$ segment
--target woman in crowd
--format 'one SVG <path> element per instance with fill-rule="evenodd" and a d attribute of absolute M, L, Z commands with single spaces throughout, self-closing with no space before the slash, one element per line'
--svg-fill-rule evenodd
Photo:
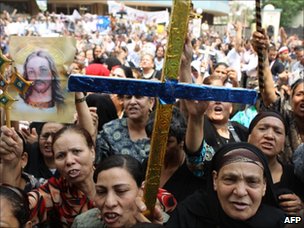
<path fill-rule="evenodd" d="M 120 65 L 112 67 L 112 69 L 110 75 L 111 77 L 128 78 L 133 78 L 133 75 L 132 71 L 130 67 L 127 67 L 123 65 Z"/>
<path fill-rule="evenodd" d="M 294 215 L 299 214 L 303 206 L 302 200 L 299 198 L 304 195 L 303 188 L 303 184 L 295 177 L 293 165 L 284 165 L 278 158 L 278 154 L 283 150 L 284 146 L 286 129 L 284 120 L 280 115 L 274 112 L 262 112 L 253 119 L 249 127 L 249 132 L 248 143 L 252 144 L 260 149 L 268 159 L 268 164 L 275 187 L 274 190 L 280 201 L 280 206 L 286 214 Z M 192 101 L 188 101 L 186 102 L 189 113 L 188 127 L 186 134 L 186 151 L 189 156 L 189 163 L 194 168 L 193 172 L 197 175 L 201 175 L 202 169 L 211 158 L 215 154 L 214 151 L 210 154 L 206 153 L 210 147 L 204 138 L 205 132 L 203 121 L 204 106 L 206 102 L 196 103 Z"/>
<path fill-rule="evenodd" d="M 114 155 L 107 158 L 98 165 L 94 173 L 94 178 L 96 191 L 95 202 L 97 208 L 88 211 L 78 216 L 75 220 L 72 227 L 76 228 L 79 227 L 88 227 L 88 223 L 91 228 L 98 227 L 130 227 L 136 223 L 149 221 L 139 212 L 135 202 L 137 197 L 142 196 L 142 183 L 144 179 L 144 175 L 142 167 L 139 161 L 128 155 Z"/>
<path fill-rule="evenodd" d="M 160 71 L 162 70 L 164 62 L 164 58 L 165 50 L 164 46 L 160 45 L 159 44 L 156 48 L 156 51 L 154 60 L 155 70 Z"/>
<path fill-rule="evenodd" d="M 30 220 L 29 204 L 27 196 L 21 189 L 8 185 L 0 184 L 0 227 L 5 228 L 5 227 L 10 228 L 14 227 L 15 228 L 31 228 L 32 224 Z"/>
<path fill-rule="evenodd" d="M 283 212 L 277 208 L 263 203 L 263 199 L 276 206 L 276 200 L 271 190 L 272 182 L 271 177 L 266 158 L 259 149 L 252 145 L 247 143 L 233 143 L 224 145 L 214 156 L 212 162 L 212 171 L 208 177 L 209 184 L 206 189 L 198 191 L 181 203 L 180 203 L 171 216 L 166 227 L 245 227 L 265 227 L 274 228 L 283 227 L 285 217 Z"/>
<path fill-rule="evenodd" d="M 248 142 L 257 147 L 266 155 L 269 160 L 269 165 L 273 180 L 276 185 L 276 194 L 280 196 L 281 201 L 280 205 L 286 214 L 298 214 L 303 207 L 301 199 L 298 197 L 303 195 L 303 191 L 300 191 L 302 185 L 295 177 L 293 167 L 283 165 L 277 158 L 279 153 L 284 150 L 285 134 L 287 132 L 285 123 L 282 117 L 276 113 L 272 112 L 268 112 L 266 113 L 262 113 L 255 117 L 249 128 L 249 135 Z M 188 119 L 188 127 L 186 133 L 186 139 L 185 143 L 186 147 L 186 152 L 189 156 L 188 162 L 192 164 L 193 170 L 197 175 L 201 175 L 204 171 L 203 167 L 211 160 L 215 152 L 215 150 L 208 143 L 206 139 L 206 133 L 210 130 L 205 128 L 204 119 L 204 112 L 208 113 L 208 109 L 211 102 L 201 101 L 185 101 L 189 116 Z M 191 75 L 188 72 L 183 79 L 187 80 L 191 79 Z M 286 189 L 290 189 L 287 192 Z"/>
<path fill-rule="evenodd" d="M 190 145 L 189 149 L 187 143 L 185 152 L 192 154 L 192 149 L 200 150 L 200 142 L 195 140 L 204 139 L 205 145 L 203 146 L 204 160 L 204 165 L 200 164 L 199 166 L 202 172 L 196 172 L 196 175 L 203 176 L 204 171 L 207 169 L 216 150 L 227 143 L 232 142 L 236 142 L 247 141 L 248 133 L 247 129 L 243 126 L 229 119 L 233 109 L 233 104 L 228 102 L 213 101 L 207 102 L 200 102 L 196 103 L 193 101 L 182 101 L 185 105 L 188 115 L 188 125 L 185 142 L 190 143 L 194 142 L 194 144 L 198 143 L 194 148 Z M 204 80 L 204 83 L 215 86 L 223 86 L 223 82 L 221 78 L 214 76 L 210 76 Z M 199 138 L 201 137 L 200 133 L 203 129 L 203 138 Z M 195 161 L 196 162 L 201 163 L 192 157 Z M 195 170 L 195 166 L 190 169 Z M 180 78 L 184 81 L 184 77 Z M 192 138 L 190 140 L 186 137 Z M 196 132 L 199 131 L 197 136 Z"/>
<path fill-rule="evenodd" d="M 56 167 L 62 176 L 58 179 L 54 177 L 49 179 L 47 183 L 28 193 L 31 212 L 31 219 L 34 225 L 41 225 L 48 224 L 55 227 L 67 227 L 71 225 L 75 217 L 79 214 L 93 208 L 93 198 L 95 195 L 95 191 L 93 179 L 93 164 L 95 159 L 94 142 L 90 134 L 84 129 L 76 125 L 71 125 L 61 129 L 53 135 L 53 139 L 52 146 L 54 159 Z M 4 126 L 1 128 L 0 153 L 2 155 L 11 156 L 15 154 L 19 155 L 23 153 L 23 146 L 22 141 L 14 129 Z M 10 176 L 10 173 L 5 174 Z"/>
<path fill-rule="evenodd" d="M 280 206 L 287 215 L 298 215 L 303 208 L 304 190 L 304 183 L 294 175 L 294 166 L 289 164 L 283 164 L 277 156 L 284 150 L 284 146 L 286 131 L 286 124 L 282 116 L 275 112 L 261 112 L 253 119 L 249 127 L 249 133 L 248 142 L 258 147 L 268 159 L 268 164 L 274 185 L 274 190 L 279 200 Z"/>
<path fill-rule="evenodd" d="M 253 47 L 257 50 L 262 50 L 264 58 L 263 68 L 264 82 L 264 87 L 265 87 L 261 93 L 264 105 L 271 110 L 275 110 L 281 113 L 286 120 L 288 128 L 288 134 L 286 138 L 284 152 L 281 157 L 283 162 L 289 163 L 293 153 L 297 148 L 300 144 L 304 142 L 304 120 L 303 122 L 304 114 L 304 79 L 302 78 L 295 80 L 291 86 L 291 96 L 289 100 L 285 97 L 280 95 L 276 89 L 275 84 L 273 80 L 269 65 L 268 55 L 268 51 L 269 43 L 268 36 L 264 33 L 255 32 L 253 35 Z M 289 104 L 292 108 L 290 110 Z"/>
<path fill-rule="evenodd" d="M 91 63 L 102 64 L 105 62 L 105 60 L 107 57 L 105 53 L 105 51 L 104 47 L 100 45 L 96 45 L 93 49 L 93 62 Z"/>
<path fill-rule="evenodd" d="M 124 117 L 120 119 L 116 119 L 104 124 L 102 131 L 98 135 L 96 143 L 96 151 L 97 163 L 104 158 L 114 154 L 128 154 L 136 158 L 141 162 L 148 157 L 149 152 L 150 148 L 150 143 L 146 133 L 145 128 L 150 112 L 154 105 L 154 98 L 145 97 L 143 96 L 125 95 L 123 99 L 124 105 L 124 111 L 127 117 Z"/>
<path fill-rule="evenodd" d="M 204 126 L 205 136 L 206 142 L 216 150 L 220 147 L 226 143 L 231 142 L 247 141 L 247 129 L 241 125 L 236 122 L 230 121 L 230 116 L 233 111 L 233 104 L 229 102 L 214 101 L 210 101 L 207 109 L 205 113 Z M 224 85 L 221 79 L 216 76 L 212 76 L 205 80 L 204 84 L 207 84 L 215 86 L 222 86 Z"/>
<path fill-rule="evenodd" d="M 141 78 L 144 79 L 156 79 L 160 80 L 161 76 L 161 72 L 155 69 L 154 58 L 153 54 L 148 53 L 144 53 L 141 57 L 140 66 L 142 70 L 142 73 Z"/>
<path fill-rule="evenodd" d="M 33 175 L 38 179 L 40 183 L 44 183 L 48 179 L 53 176 L 58 178 L 60 175 L 56 167 L 53 155 L 52 146 L 52 139 L 55 133 L 59 130 L 65 126 L 61 123 L 51 122 L 46 122 L 41 125 L 41 129 L 37 131 L 41 133 L 38 136 L 38 142 L 31 145 L 27 145 L 26 151 L 28 152 L 28 162 L 25 168 L 25 171 Z M 78 120 L 78 124 L 88 130 L 93 139 L 97 138 L 96 137 L 96 131 L 94 127 L 90 112 L 85 101 L 86 96 L 85 98 L 82 92 L 76 92 L 75 95 L 75 105 L 77 112 Z"/>
<path fill-rule="evenodd" d="M 64 127 L 64 124 L 52 122 L 46 122 L 41 126 L 41 130 L 38 136 L 38 142 L 26 147 L 29 154 L 29 158 L 26 166 L 25 167 L 25 171 L 33 175 L 38 179 L 41 184 L 45 182 L 45 181 L 53 176 L 58 177 L 60 176 L 59 172 L 57 171 L 53 155 L 52 144 L 52 138 L 55 133 L 59 130 Z"/>
<path fill-rule="evenodd" d="M 214 70 L 212 74 L 213 76 L 220 77 L 223 81 L 224 86 L 229 87 L 239 87 L 239 84 L 237 78 L 237 73 L 234 69 L 230 68 L 229 67 L 226 63 L 222 62 L 218 62 L 214 67 Z"/>
<path fill-rule="evenodd" d="M 247 129 L 236 122 L 228 120 L 233 110 L 233 103 L 216 101 L 204 102 L 185 101 L 185 105 L 188 118 L 187 131 L 185 141 L 189 143 L 193 142 L 195 146 L 190 145 L 190 152 L 193 148 L 196 151 L 200 149 L 201 141 L 204 137 L 206 143 L 204 149 L 204 162 L 208 165 L 215 151 L 225 144 L 231 142 L 247 141 Z M 182 82 L 192 83 L 191 70 L 191 61 L 193 50 L 189 38 L 185 44 L 180 70 L 180 76 L 179 80 Z M 204 80 L 204 84 L 215 86 L 223 86 L 225 80 L 229 77 L 236 78 L 236 71 L 231 71 L 229 75 L 225 64 L 219 64 L 216 68 L 212 76 L 208 77 Z M 201 172 L 196 172 L 196 175 L 202 176 L 206 165 L 199 164 Z M 186 153 L 189 149 L 186 143 Z M 198 161 L 195 157 L 194 162 L 201 163 Z M 194 171 L 197 168 L 191 167 Z"/>

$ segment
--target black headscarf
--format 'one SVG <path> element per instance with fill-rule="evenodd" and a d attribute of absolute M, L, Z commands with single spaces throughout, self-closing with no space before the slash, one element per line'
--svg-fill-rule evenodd
<path fill-rule="evenodd" d="M 267 158 L 260 149 L 253 145 L 249 143 L 245 142 L 239 142 L 237 143 L 232 143 L 226 144 L 223 146 L 217 151 L 212 159 L 212 166 L 211 170 L 213 171 L 214 170 L 219 171 L 220 167 L 224 160 L 227 153 L 238 149 L 246 149 L 247 153 L 243 153 L 244 157 L 248 158 L 252 160 L 252 156 L 249 156 L 248 152 L 253 154 L 258 160 L 262 165 L 264 170 L 264 175 L 266 179 L 266 192 L 264 197 L 263 198 L 263 202 L 268 204 L 269 205 L 273 206 L 278 207 L 278 202 L 275 196 L 273 188 L 273 183 L 271 174 L 270 170 L 268 166 L 268 162 Z M 213 179 L 211 184 L 213 188 L 213 181 Z M 212 173 L 208 174 L 212 177 Z"/>
<path fill-rule="evenodd" d="M 280 120 L 283 124 L 285 128 L 285 134 L 287 134 L 287 125 L 285 120 L 280 113 L 273 111 L 263 111 L 259 113 L 252 119 L 252 120 L 249 126 L 248 133 L 248 134 L 252 134 L 251 133 L 253 129 L 261 119 L 263 119 L 267 117 L 274 117 Z"/>
<path fill-rule="evenodd" d="M 273 185 L 270 171 L 268 167 L 268 163 L 267 159 L 260 149 L 246 142 L 239 142 L 226 144 L 216 152 L 212 160 L 212 168 L 208 174 L 208 185 L 206 189 L 202 189 L 190 196 L 179 204 L 171 216 L 166 226 L 174 228 L 183 227 L 236 227 L 240 228 L 255 227 L 275 228 L 283 226 L 284 214 L 278 207 L 277 201 L 273 192 Z M 220 170 L 227 162 L 227 160 L 232 158 L 224 155 L 232 151 L 245 151 L 243 158 L 241 153 L 236 153 L 237 156 L 249 162 L 257 162 L 260 167 L 261 164 L 264 171 L 264 175 L 266 179 L 266 192 L 262 202 L 256 214 L 248 220 L 244 221 L 236 220 L 231 218 L 223 211 L 216 193 L 213 188 L 212 170 Z M 230 160 L 229 162 L 238 162 Z"/>

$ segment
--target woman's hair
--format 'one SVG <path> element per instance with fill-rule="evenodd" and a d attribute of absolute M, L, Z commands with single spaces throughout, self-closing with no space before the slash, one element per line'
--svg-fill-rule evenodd
<path fill-rule="evenodd" d="M 224 62 L 219 62 L 214 66 L 214 70 L 220 66 L 223 66 L 227 68 L 230 66 L 226 63 Z"/>
<path fill-rule="evenodd" d="M 112 168 L 122 168 L 124 169 L 132 176 L 136 183 L 138 187 L 141 187 L 141 185 L 144 179 L 144 175 L 142 166 L 141 164 L 138 160 L 133 157 L 129 155 L 124 155 L 118 154 L 120 155 L 112 155 L 108 157 L 103 160 L 98 164 L 96 169 L 95 169 L 93 178 L 95 183 L 97 182 L 97 179 L 100 172 L 111 169 Z"/>
<path fill-rule="evenodd" d="M 24 79 L 28 80 L 27 69 L 28 62 L 33 58 L 36 57 L 40 57 L 46 59 L 49 65 L 50 70 L 53 77 L 52 78 L 52 100 L 58 105 L 62 105 L 64 102 L 64 98 L 62 88 L 61 90 L 59 75 L 54 61 L 51 55 L 47 52 L 43 50 L 33 52 L 29 55 L 28 55 L 23 66 L 24 68 L 24 74 L 23 72 Z M 25 102 L 32 93 L 33 89 L 30 87 L 24 96 L 20 96 L 24 99 Z"/>
<path fill-rule="evenodd" d="M 292 93 L 291 97 L 295 96 L 294 95 L 295 90 L 298 86 L 299 85 L 302 83 L 303 84 L 304 83 L 304 79 L 302 78 L 300 78 L 294 82 L 291 86 L 291 89 Z"/>
<path fill-rule="evenodd" d="M 56 132 L 53 137 L 52 144 L 53 145 L 57 140 L 59 138 L 65 133 L 68 132 L 73 132 L 83 136 L 84 137 L 88 147 L 91 148 L 95 146 L 94 143 L 94 142 L 91 136 L 87 130 L 77 125 L 72 125 L 74 124 L 65 126 Z"/>
<path fill-rule="evenodd" d="M 18 221 L 19 223 L 19 227 L 22 228 L 24 227 L 26 223 L 30 220 L 30 212 L 28 198 L 24 191 L 18 188 L 8 185 L 4 184 L 0 184 L 0 200 L 4 198 L 9 202 L 12 209 L 12 213 Z M 0 209 L 3 210 L 3 208 Z"/>
<path fill-rule="evenodd" d="M 103 56 L 99 57 L 95 54 L 95 50 L 98 48 L 100 48 L 102 51 L 103 47 L 100 45 L 96 45 L 93 49 L 93 63 L 103 64 L 105 62 L 105 58 Z"/>
<path fill-rule="evenodd" d="M 165 49 L 163 45 L 159 44 L 156 46 L 155 55 L 156 56 L 158 49 L 162 48 L 165 55 Z"/>
<path fill-rule="evenodd" d="M 210 75 L 212 76 L 205 77 L 202 84 L 207 85 L 213 85 L 211 84 L 215 81 L 221 81 L 224 86 L 224 82 L 222 78 L 218 76 Z"/>
<path fill-rule="evenodd" d="M 113 69 L 111 70 L 119 68 L 122 69 L 127 79 L 128 78 L 134 78 L 133 73 L 131 68 L 123 65 L 118 65 L 111 68 Z"/>

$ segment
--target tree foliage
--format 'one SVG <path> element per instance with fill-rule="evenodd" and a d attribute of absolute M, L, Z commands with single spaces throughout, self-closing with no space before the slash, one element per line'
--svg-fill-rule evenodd
<path fill-rule="evenodd" d="M 267 5 L 268 4 L 272 4 L 275 8 L 282 9 L 281 16 L 281 26 L 290 26 L 292 22 L 292 20 L 300 11 L 304 9 L 304 5 L 303 0 L 266 0 L 263 2 L 263 6 Z"/>

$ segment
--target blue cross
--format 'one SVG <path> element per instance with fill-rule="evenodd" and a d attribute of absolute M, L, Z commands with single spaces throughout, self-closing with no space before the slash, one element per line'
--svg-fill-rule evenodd
<path fill-rule="evenodd" d="M 114 94 L 141 95 L 151 97 L 159 97 L 161 104 L 174 104 L 177 98 L 181 99 L 196 100 L 201 100 L 218 101 L 251 104 L 255 104 L 257 97 L 257 92 L 254 90 L 239 88 L 231 88 L 183 83 L 181 83 L 175 80 L 168 80 L 163 83 L 159 81 L 150 80 L 117 78 L 97 76 L 77 75 L 70 75 L 68 81 L 68 90 L 72 92 L 98 92 Z"/>

